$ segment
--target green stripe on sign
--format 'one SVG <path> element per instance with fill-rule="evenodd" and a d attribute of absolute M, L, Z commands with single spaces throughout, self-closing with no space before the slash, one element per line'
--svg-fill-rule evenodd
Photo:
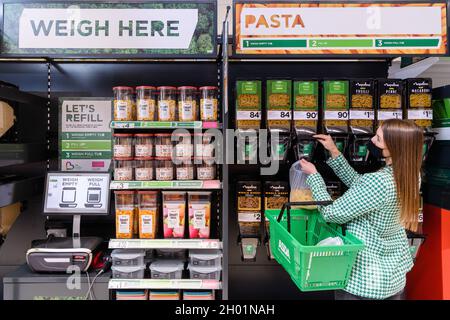
<path fill-rule="evenodd" d="M 97 150 L 101 151 L 110 150 L 112 145 L 111 141 L 97 141 L 93 140 L 93 141 L 86 140 L 74 141 L 62 140 L 61 143 L 61 148 L 63 151 L 80 150 Z"/>
<path fill-rule="evenodd" d="M 243 40 L 244 48 L 294 48 L 292 47 L 299 48 L 297 47 L 306 48 L 307 46 L 307 41 L 305 40 L 294 40 L 290 39 L 290 40 Z"/>
<path fill-rule="evenodd" d="M 438 47 L 439 45 L 439 39 L 433 38 L 434 39 L 431 38 L 427 39 L 376 39 L 376 47 Z"/>
<path fill-rule="evenodd" d="M 112 135 L 111 132 L 64 132 L 62 133 L 61 134 L 61 139 L 64 140 L 110 140 Z"/>
<path fill-rule="evenodd" d="M 313 39 L 309 40 L 309 47 L 316 48 L 327 48 L 350 47 L 373 47 L 373 39 Z"/>
<path fill-rule="evenodd" d="M 90 151 L 84 152 L 68 152 L 64 151 L 62 152 L 61 153 L 61 159 L 111 159 L 112 157 L 112 153 L 110 152 L 88 152 Z"/>

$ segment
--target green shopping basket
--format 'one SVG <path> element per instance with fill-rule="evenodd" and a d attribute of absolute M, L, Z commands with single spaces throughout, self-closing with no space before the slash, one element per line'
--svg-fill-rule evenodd
<path fill-rule="evenodd" d="M 358 252 L 364 248 L 364 244 L 358 239 L 349 233 L 344 231 L 339 225 L 326 223 L 318 210 L 296 209 L 291 209 L 291 206 L 308 205 L 329 205 L 330 201 L 312 202 L 292 202 L 284 204 L 281 210 L 266 210 L 265 213 L 270 223 L 270 243 L 273 254 L 277 262 L 283 266 L 299 289 L 304 291 L 336 290 L 345 288 Z M 328 237 L 340 237 L 345 244 L 338 246 L 316 246 L 317 243 Z"/>

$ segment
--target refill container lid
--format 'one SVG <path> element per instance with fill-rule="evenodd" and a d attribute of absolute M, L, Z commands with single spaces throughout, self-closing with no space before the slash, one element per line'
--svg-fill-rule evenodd
<path fill-rule="evenodd" d="M 156 90 L 156 87 L 152 86 L 140 86 L 136 87 L 136 90 L 146 90 L 144 89 Z"/>
<path fill-rule="evenodd" d="M 161 273 L 171 273 L 179 271 L 182 271 L 184 268 L 184 264 L 182 261 L 176 260 L 157 260 L 150 265 L 150 269 L 151 271 L 155 271 Z"/>
<path fill-rule="evenodd" d="M 114 136 L 112 137 L 131 137 L 134 135 L 132 134 L 120 133 L 116 133 L 112 135 Z"/>
<path fill-rule="evenodd" d="M 135 137 L 152 137 L 155 135 L 153 134 L 146 133 L 142 134 L 134 134 Z"/>
<path fill-rule="evenodd" d="M 213 250 L 209 251 L 201 250 L 190 250 L 189 253 L 189 257 L 195 259 L 204 261 L 208 260 L 212 260 L 223 257 L 223 254 L 219 251 L 221 250 Z"/>
<path fill-rule="evenodd" d="M 163 89 L 164 90 L 176 90 L 176 87 L 170 86 L 161 86 L 157 88 L 159 90 Z"/>
<path fill-rule="evenodd" d="M 141 194 L 152 195 L 157 195 L 158 193 L 158 191 L 148 191 L 144 190 L 142 191 L 137 191 L 137 194 Z"/>
<path fill-rule="evenodd" d="M 114 157 L 114 160 L 123 161 L 130 161 L 135 159 L 132 157 Z"/>
<path fill-rule="evenodd" d="M 140 265 L 142 266 L 113 266 L 110 268 L 114 271 L 117 271 L 121 273 L 131 273 L 146 269 L 146 266 L 144 265 Z"/>
<path fill-rule="evenodd" d="M 136 193 L 132 190 L 126 190 L 124 191 L 114 191 L 115 194 L 118 195 L 116 194 L 123 195 L 132 194 Z"/>
<path fill-rule="evenodd" d="M 218 87 L 214 86 L 204 86 L 199 88 L 201 90 L 218 90 Z"/>
<path fill-rule="evenodd" d="M 113 87 L 113 90 L 124 90 L 129 91 L 133 91 L 135 90 L 131 87 L 125 86 L 116 86 L 118 87 Z"/>
<path fill-rule="evenodd" d="M 113 259 L 130 260 L 136 259 L 140 257 L 144 257 L 145 255 L 145 250 L 131 249 L 116 249 L 112 251 L 111 256 Z"/>
<path fill-rule="evenodd" d="M 213 267 L 198 266 L 194 266 L 190 264 L 188 264 L 188 269 L 191 271 L 198 273 L 207 274 L 216 272 L 220 272 L 222 270 L 221 266 Z"/>
<path fill-rule="evenodd" d="M 182 86 L 178 87 L 178 90 L 197 90 L 197 87 L 189 86 Z"/>

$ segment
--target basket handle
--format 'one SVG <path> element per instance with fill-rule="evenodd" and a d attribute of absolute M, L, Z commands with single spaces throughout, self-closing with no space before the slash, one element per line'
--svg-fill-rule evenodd
<path fill-rule="evenodd" d="M 329 205 L 333 203 L 332 201 L 306 201 L 302 202 L 290 202 L 284 203 L 282 207 L 279 215 L 277 219 L 278 222 L 281 222 L 285 209 L 287 213 L 287 229 L 290 234 L 291 230 L 291 223 L 290 210 L 292 206 L 296 206 L 301 205 L 303 206 L 308 205 Z"/>

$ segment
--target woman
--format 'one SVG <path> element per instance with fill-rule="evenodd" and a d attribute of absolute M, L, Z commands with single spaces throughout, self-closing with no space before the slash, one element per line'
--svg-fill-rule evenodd
<path fill-rule="evenodd" d="M 358 255 L 345 291 L 336 291 L 336 299 L 340 300 L 389 299 L 400 300 L 406 283 L 406 274 L 412 269 L 413 262 L 408 245 L 405 228 L 416 232 L 418 225 L 420 174 L 422 159 L 423 131 L 413 123 L 408 121 L 395 119 L 385 121 L 371 140 L 375 147 L 380 149 L 387 165 L 377 172 L 359 175 L 349 164 L 336 147 L 331 137 L 326 135 L 316 135 L 315 138 L 330 152 L 331 158 L 326 162 L 349 189 L 345 194 L 330 205 L 318 207 L 326 222 L 346 224 L 348 231 L 363 241 L 366 247 Z M 326 189 L 325 182 L 312 163 L 301 160 L 302 171 L 309 175 L 307 182 L 316 201 L 332 200 Z"/>

